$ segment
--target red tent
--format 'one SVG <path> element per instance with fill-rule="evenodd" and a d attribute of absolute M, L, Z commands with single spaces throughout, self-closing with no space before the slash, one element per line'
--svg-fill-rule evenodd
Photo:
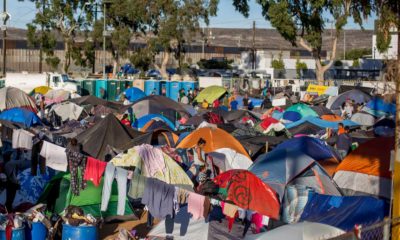
<path fill-rule="evenodd" d="M 263 120 L 260 125 L 264 130 L 268 128 L 271 124 L 279 123 L 279 121 L 271 117 L 267 117 L 264 119 Z"/>
<path fill-rule="evenodd" d="M 280 204 L 276 192 L 255 175 L 247 170 L 240 170 L 236 169 L 234 170 L 230 170 L 215 177 L 213 181 L 221 188 L 226 188 L 227 192 L 225 200 L 232 202 L 239 207 L 255 211 L 263 215 L 276 219 L 279 217 Z"/>

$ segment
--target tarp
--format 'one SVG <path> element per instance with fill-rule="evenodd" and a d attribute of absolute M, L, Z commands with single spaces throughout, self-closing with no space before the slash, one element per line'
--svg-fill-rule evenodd
<path fill-rule="evenodd" d="M 190 134 L 179 143 L 176 148 L 192 148 L 196 146 L 200 138 L 203 138 L 206 142 L 203 150 L 207 153 L 215 151 L 216 149 L 225 148 L 230 148 L 250 158 L 248 154 L 244 148 L 240 143 L 240 142 L 224 130 L 217 128 L 212 128 L 207 127 L 203 128 L 199 128 Z"/>
<path fill-rule="evenodd" d="M 25 128 L 28 128 L 33 126 L 42 124 L 41 121 L 38 116 L 34 113 L 28 110 L 20 108 L 14 108 L 9 110 L 3 111 L 0 115 L 0 120 L 7 121 L 18 124 Z"/>
<path fill-rule="evenodd" d="M 247 169 L 251 166 L 252 162 L 249 158 L 231 149 L 227 148 L 220 148 L 222 149 L 218 149 L 213 152 L 209 153 L 208 156 L 213 157 L 213 164 L 217 166 L 220 170 L 221 171 L 227 171 L 233 169 Z"/>
<path fill-rule="evenodd" d="M 310 169 L 314 176 L 312 176 L 312 183 L 316 185 L 311 187 L 320 187 L 314 190 L 318 192 L 323 192 L 327 193 L 330 192 L 334 195 L 340 195 L 340 194 L 330 177 L 314 159 L 307 155 L 301 152 L 288 149 L 277 149 L 279 150 L 274 150 L 266 154 L 260 155 L 249 169 L 253 173 L 270 186 L 279 194 L 282 199 L 286 185 L 293 181 L 297 178 L 301 178 L 306 172 L 305 170 Z"/>
<path fill-rule="evenodd" d="M 321 128 L 331 128 L 335 130 L 339 129 L 338 128 L 338 124 L 339 122 L 334 122 L 323 120 L 317 117 L 305 117 L 307 118 L 302 118 L 301 120 L 291 123 L 287 124 L 286 127 L 288 129 L 298 126 L 304 123 L 308 122 Z M 357 127 L 360 125 L 350 120 L 342 120 L 344 121 L 339 121 L 342 123 L 346 126 L 353 127 Z"/>
<path fill-rule="evenodd" d="M 316 134 L 320 131 L 324 129 L 323 127 L 320 127 L 311 123 L 306 121 L 306 122 L 303 123 L 299 125 L 293 127 L 289 129 L 289 131 L 291 134 L 295 136 L 299 134 L 311 135 L 315 135 Z"/>
<path fill-rule="evenodd" d="M 44 95 L 45 97 L 45 103 L 48 105 L 55 103 L 59 103 L 68 99 L 69 99 L 71 93 L 62 89 L 55 89 L 49 91 Z"/>
<path fill-rule="evenodd" d="M 338 96 L 333 98 L 333 100 L 328 101 L 326 107 L 332 110 L 336 110 L 340 109 L 341 105 L 348 99 L 353 100 L 357 103 L 359 104 L 366 103 L 371 100 L 372 97 L 368 94 L 356 89 L 354 89 L 343 93 Z"/>
<path fill-rule="evenodd" d="M 49 183 L 37 202 L 47 204 L 47 209 L 52 212 L 60 214 L 65 208 L 71 205 L 77 206 L 82 208 L 86 214 L 91 214 L 95 217 L 117 216 L 118 194 L 118 189 L 116 180 L 112 185 L 111 195 L 107 210 L 106 212 L 101 212 L 100 207 L 102 198 L 103 178 L 101 180 L 99 186 L 95 187 L 91 181 L 87 181 L 87 185 L 85 189 L 80 191 L 80 195 L 78 196 L 73 195 L 70 185 L 70 174 L 64 173 L 58 173 Z M 125 215 L 133 214 L 132 210 L 128 201 L 126 201 L 125 210 Z"/>
<path fill-rule="evenodd" d="M 307 202 L 300 220 L 302 221 L 306 221 L 322 223 L 339 228 L 345 231 L 349 231 L 353 230 L 355 225 L 360 225 L 367 226 L 382 221 L 388 213 L 389 207 L 384 201 L 371 197 L 345 197 L 316 194 L 312 194 Z"/>
<path fill-rule="evenodd" d="M 301 240 L 313 240 L 328 239 L 336 237 L 346 233 L 345 231 L 329 225 L 325 224 L 310 222 L 299 222 L 301 223 L 290 224 L 279 227 L 266 232 L 250 236 L 247 236 L 243 239 L 248 240 Z"/>
<path fill-rule="evenodd" d="M 256 98 L 250 97 L 249 98 L 249 99 L 251 102 L 254 108 L 255 107 L 260 107 L 263 101 L 263 99 Z M 245 97 L 241 96 L 236 96 L 235 101 L 239 102 L 238 103 L 238 106 L 236 107 L 241 108 L 243 107 L 243 98 Z"/>
<path fill-rule="evenodd" d="M 167 125 L 167 126 L 173 130 L 177 129 L 176 128 L 175 124 L 170 120 L 164 116 L 160 114 L 150 114 L 143 116 L 141 118 L 135 119 L 137 120 L 133 123 L 132 124 L 133 127 L 139 129 L 139 130 L 143 128 L 148 122 L 154 119 L 156 120 L 165 122 Z"/>
<path fill-rule="evenodd" d="M 107 103 L 107 101 L 103 99 L 99 98 L 96 97 L 92 95 L 87 95 L 89 96 L 78 97 L 80 98 L 71 99 L 68 101 L 75 103 L 79 105 L 103 105 Z"/>
<path fill-rule="evenodd" d="M 110 114 L 92 127 L 86 130 L 77 136 L 78 142 L 82 144 L 82 148 L 84 152 L 93 157 L 101 160 L 105 160 L 105 157 L 108 153 L 107 147 L 120 148 L 134 138 L 143 134 L 123 125 L 114 115 Z"/>
<path fill-rule="evenodd" d="M 322 115 L 321 118 L 322 119 L 326 121 L 334 122 L 343 121 L 343 117 L 342 119 L 340 116 L 332 114 L 328 115 Z"/>
<path fill-rule="evenodd" d="M 275 191 L 269 186 L 252 173 L 246 170 L 230 170 L 221 174 L 220 174 L 213 179 L 213 182 L 217 184 L 221 188 L 225 188 L 226 190 L 225 200 L 229 201 L 241 208 L 255 211 L 261 214 L 275 219 L 279 219 L 280 204 Z"/>
<path fill-rule="evenodd" d="M 171 131 L 167 129 L 157 129 L 157 130 L 149 132 L 146 133 L 132 140 L 121 148 L 121 150 L 126 150 L 138 145 L 145 144 L 153 145 L 154 146 L 160 146 L 167 145 L 174 148 L 178 140 L 179 139 L 177 135 Z"/>
<path fill-rule="evenodd" d="M 75 103 L 67 102 L 65 103 L 63 103 L 55 105 L 51 108 L 50 112 L 54 111 L 61 119 L 62 121 L 73 120 L 78 120 L 80 117 L 84 109 L 76 104 Z"/>
<path fill-rule="evenodd" d="M 215 100 L 220 98 L 223 94 L 225 94 L 227 90 L 223 87 L 219 86 L 210 86 L 201 91 L 195 99 L 198 103 L 202 103 L 205 99 L 208 103 L 212 104 Z"/>
<path fill-rule="evenodd" d="M 190 115 L 185 108 L 178 103 L 169 98 L 162 96 L 155 95 L 151 95 L 141 99 L 137 102 L 133 103 L 132 108 L 136 118 L 140 118 L 146 115 L 151 114 L 160 114 L 164 116 L 174 123 L 177 120 L 180 113 L 184 113 Z"/>
<path fill-rule="evenodd" d="M 375 97 L 366 104 L 366 107 L 371 108 L 369 109 L 385 112 L 394 115 L 395 115 L 396 111 L 396 105 L 392 103 L 388 102 L 386 102 L 381 98 Z"/>
<path fill-rule="evenodd" d="M 310 106 L 310 108 L 316 112 L 319 116 L 327 115 L 331 115 L 334 114 L 332 111 L 324 106 L 319 105 L 317 106 Z"/>
<path fill-rule="evenodd" d="M 13 87 L 6 87 L 1 89 L 0 90 L 0 111 L 3 111 L 7 109 L 18 108 L 24 108 L 32 111 L 36 113 L 37 112 L 37 108 L 35 103 L 31 97 L 21 90 Z"/>
<path fill-rule="evenodd" d="M 123 93 L 130 102 L 134 102 L 139 100 L 147 96 L 146 95 L 141 89 L 135 87 L 131 87 L 127 89 Z"/>

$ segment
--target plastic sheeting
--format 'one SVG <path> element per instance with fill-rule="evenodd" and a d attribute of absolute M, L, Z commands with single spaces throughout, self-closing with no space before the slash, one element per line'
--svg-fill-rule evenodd
<path fill-rule="evenodd" d="M 346 120 L 338 122 L 334 122 L 326 121 L 316 117 L 305 117 L 307 118 L 303 118 L 300 120 L 286 125 L 287 130 L 300 125 L 307 122 L 322 128 L 331 128 L 337 130 L 338 128 L 338 123 L 342 123 L 346 126 L 353 127 L 357 127 L 360 125 L 350 120 Z"/>
<path fill-rule="evenodd" d="M 1 113 L 0 116 L 0 120 L 7 121 L 18 124 L 19 125 L 26 128 L 33 127 L 31 126 L 42 124 L 41 121 L 38 116 L 34 113 L 28 110 L 20 108 L 12 108 L 14 109 L 7 110 Z"/>
<path fill-rule="evenodd" d="M 387 216 L 389 208 L 388 204 L 384 201 L 371 197 L 362 196 L 354 197 L 346 197 L 323 195 L 315 193 L 316 194 L 311 195 L 301 217 L 300 221 L 306 221 L 322 223 L 339 228 L 345 231 L 349 231 L 353 229 L 355 225 L 370 225 L 383 220 L 385 216 Z"/>

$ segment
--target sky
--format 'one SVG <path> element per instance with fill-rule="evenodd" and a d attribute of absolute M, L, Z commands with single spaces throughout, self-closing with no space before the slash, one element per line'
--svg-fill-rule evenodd
<path fill-rule="evenodd" d="M 220 0 L 220 3 L 218 7 L 218 13 L 216 17 L 211 18 L 209 27 L 218 28 L 252 28 L 252 21 L 256 21 L 256 28 L 271 28 L 269 22 L 264 19 L 261 13 L 261 8 L 254 0 L 250 0 L 250 11 L 249 18 L 246 18 L 241 14 L 235 10 L 232 4 L 232 0 Z M 32 21 L 36 12 L 35 5 L 29 0 L 8 0 L 8 11 L 11 15 L 11 19 L 9 22 L 9 27 L 26 28 L 26 24 Z M 365 22 L 364 28 L 369 29 L 373 29 L 373 24 L 374 18 L 372 17 Z M 359 29 L 358 25 L 350 20 L 345 29 Z M 327 26 L 328 29 L 331 26 Z"/>

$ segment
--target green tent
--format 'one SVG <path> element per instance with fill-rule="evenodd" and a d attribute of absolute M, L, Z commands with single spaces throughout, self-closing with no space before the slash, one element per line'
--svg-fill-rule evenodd
<path fill-rule="evenodd" d="M 88 180 L 86 189 L 80 191 L 80 196 L 73 196 L 70 185 L 70 173 L 59 173 L 49 182 L 40 198 L 39 198 L 38 202 L 47 204 L 48 210 L 54 213 L 61 213 L 64 209 L 70 205 L 81 207 L 84 210 L 85 214 L 91 214 L 95 217 L 104 217 L 117 215 L 117 209 L 118 191 L 117 184 L 114 180 L 112 187 L 112 192 L 109 203 L 108 208 L 106 212 L 101 212 L 100 209 L 103 185 L 103 178 L 98 187 L 94 186 L 92 182 Z M 127 200 L 125 210 L 125 215 L 133 214 L 133 212 L 128 201 Z"/>
<path fill-rule="evenodd" d="M 293 105 L 286 109 L 286 112 L 290 111 L 299 113 L 303 118 L 306 117 L 310 116 L 315 117 L 319 117 L 319 115 L 308 105 L 302 103 L 298 103 L 298 104 Z"/>
<path fill-rule="evenodd" d="M 222 95 L 226 93 L 227 90 L 223 87 L 219 86 L 210 86 L 201 91 L 195 99 L 198 103 L 200 103 L 204 101 L 204 99 L 209 103 L 211 104 L 212 103 L 217 99 L 219 99 Z"/>

